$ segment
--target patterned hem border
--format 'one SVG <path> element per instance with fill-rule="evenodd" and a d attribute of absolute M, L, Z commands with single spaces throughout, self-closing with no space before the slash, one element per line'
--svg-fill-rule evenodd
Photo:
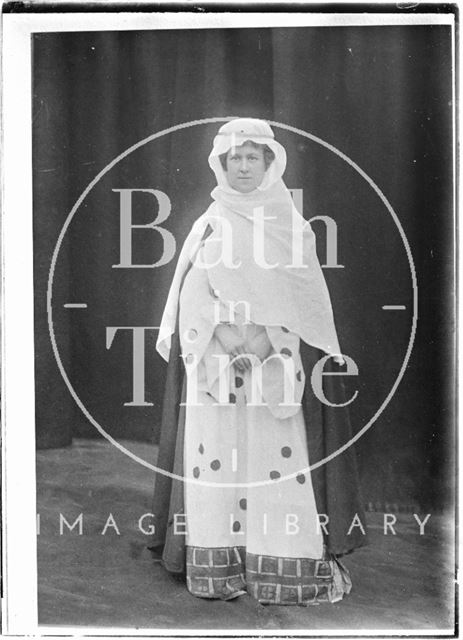
<path fill-rule="evenodd" d="M 245 547 L 232 547 L 210 548 L 187 546 L 187 588 L 193 595 L 206 598 L 217 598 L 227 600 L 247 593 L 263 604 L 302 605 L 319 604 L 325 602 L 337 602 L 352 589 L 348 569 L 334 556 L 325 553 L 322 559 L 276 557 L 247 553 Z"/>

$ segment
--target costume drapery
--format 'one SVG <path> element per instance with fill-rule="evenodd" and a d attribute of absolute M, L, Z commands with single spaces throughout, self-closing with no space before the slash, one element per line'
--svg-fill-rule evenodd
<path fill-rule="evenodd" d="M 350 588 L 348 573 L 336 557 L 365 544 L 365 525 L 353 447 L 310 473 L 306 468 L 332 453 L 352 437 L 347 408 L 327 406 L 316 397 L 308 380 L 317 361 L 326 354 L 333 355 L 323 369 L 339 372 L 340 352 L 329 296 L 316 253 L 314 235 L 295 208 L 281 177 L 287 158 L 266 122 L 240 118 L 224 125 L 215 140 L 209 161 L 219 183 L 212 193 L 215 202 L 196 222 L 181 252 L 163 316 L 157 344 L 158 351 L 168 362 L 158 466 L 185 478 L 234 483 L 273 480 L 305 468 L 290 479 L 263 487 L 230 489 L 205 487 L 157 475 L 153 507 L 155 528 L 150 548 L 163 547 L 162 562 L 171 573 L 186 573 L 188 589 L 197 596 L 231 598 L 247 591 L 263 602 L 294 604 L 339 600 Z M 274 354 L 292 358 L 294 370 L 287 375 L 295 402 L 282 407 L 281 363 L 254 359 L 253 371 L 260 370 L 265 407 L 252 407 L 250 374 L 228 376 L 226 404 L 221 397 L 219 356 L 223 350 L 214 335 L 215 324 L 227 320 L 227 305 L 245 301 L 250 303 L 244 316 L 237 313 L 232 326 L 244 336 L 250 331 L 266 331 Z M 260 187 L 249 194 L 238 193 L 228 186 L 219 155 L 247 141 L 266 145 L 276 154 Z M 296 521 L 297 537 L 287 538 L 276 528 L 271 538 L 254 524 L 270 514 L 282 516 L 287 502 Z M 327 396 L 340 405 L 343 391 L 341 377 L 324 375 L 323 384 Z M 260 225 L 265 244 L 264 265 L 279 265 L 271 269 L 254 262 L 255 230 Z M 232 269 L 220 260 L 227 236 L 233 238 Z M 307 521 L 317 512 L 327 518 L 327 531 L 310 528 Z M 178 534 L 178 514 L 190 518 L 188 535 Z M 195 391 L 200 394 L 200 408 L 187 398 L 192 389 L 191 376 L 195 376 Z M 209 513 L 215 518 L 208 528 L 195 516 Z M 228 455 L 234 452 L 235 466 L 228 464 Z M 297 262 L 300 249 L 303 263 Z"/>
<path fill-rule="evenodd" d="M 305 342 L 335 356 L 340 352 L 329 295 L 316 252 L 315 236 L 309 224 L 295 208 L 289 191 L 281 178 L 286 165 L 286 154 L 284 148 L 274 140 L 272 130 L 265 122 L 252 119 L 236 119 L 224 125 L 215 139 L 209 163 L 215 173 L 218 184 L 211 194 L 214 201 L 208 209 L 195 223 L 182 249 L 162 319 L 157 344 L 158 352 L 168 361 L 170 337 L 174 330 L 180 292 L 180 283 L 192 258 L 197 262 L 199 245 L 206 229 L 210 226 L 212 233 L 204 247 L 204 258 L 209 266 L 207 273 L 212 289 L 219 292 L 219 298 L 226 302 L 246 301 L 250 308 L 250 320 L 257 324 L 267 326 L 283 326 L 296 334 Z M 240 145 L 249 140 L 257 144 L 266 144 L 275 153 L 275 159 L 267 170 L 262 184 L 250 193 L 241 193 L 229 187 L 220 160 L 220 155 L 232 146 Z M 206 331 L 199 336 L 192 348 L 200 358 L 210 337 Z M 229 265 L 220 259 L 222 248 L 231 239 L 233 259 Z M 258 239 L 261 234 L 264 238 L 263 263 L 258 260 Z M 197 321 L 202 322 L 197 308 Z"/>

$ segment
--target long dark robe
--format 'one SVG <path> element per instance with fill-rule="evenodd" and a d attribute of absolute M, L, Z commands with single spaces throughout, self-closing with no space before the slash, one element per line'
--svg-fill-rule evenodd
<path fill-rule="evenodd" d="M 336 555 L 346 554 L 367 543 L 365 516 L 362 503 L 355 451 L 352 445 L 346 451 L 311 472 L 317 512 L 328 516 L 327 527 L 328 535 L 324 534 L 324 542 L 328 551 Z M 320 401 L 313 392 L 310 379 L 314 365 L 327 354 L 301 341 L 300 346 L 302 364 L 306 375 L 306 383 L 302 401 L 310 464 L 314 464 L 334 452 L 351 439 L 352 433 L 348 407 L 331 407 Z M 180 406 L 186 395 L 186 374 L 181 352 L 177 313 L 176 330 L 172 336 L 170 355 L 167 369 L 157 467 L 183 477 L 183 455 L 185 420 L 185 407 Z M 184 514 L 184 482 L 157 473 L 155 481 L 152 511 L 155 530 L 148 546 L 161 560 L 167 570 L 175 574 L 185 573 L 185 535 L 174 534 L 174 514 Z M 347 399 L 341 376 L 324 375 L 322 379 L 324 396 L 334 403 L 341 404 Z M 322 369 L 326 373 L 341 370 L 330 358 Z M 203 240 L 209 235 L 210 229 L 205 232 Z"/>

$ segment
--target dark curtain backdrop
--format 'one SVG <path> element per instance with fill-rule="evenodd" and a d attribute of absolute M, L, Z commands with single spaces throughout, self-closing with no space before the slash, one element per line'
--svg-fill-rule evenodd
<path fill-rule="evenodd" d="M 453 319 L 452 104 L 450 27 L 403 27 L 240 29 L 220 30 L 36 34 L 33 38 L 34 234 L 35 248 L 36 380 L 37 443 L 40 448 L 69 446 L 73 436 L 100 436 L 75 403 L 60 374 L 51 347 L 46 314 L 46 289 L 52 253 L 65 220 L 86 185 L 116 156 L 140 140 L 175 124 L 208 117 L 251 116 L 282 122 L 312 133 L 347 154 L 378 184 L 398 214 L 413 251 L 419 287 L 419 319 L 415 345 L 403 379 L 392 401 L 356 447 L 365 499 L 438 508 L 451 503 L 453 487 L 453 378 L 454 358 Z M 119 261 L 119 200 L 116 188 L 156 188 L 170 195 L 173 212 L 164 226 L 175 234 L 178 249 L 195 219 L 207 208 L 214 182 L 206 160 L 218 124 L 208 124 L 177 132 L 147 144 L 113 168 L 88 195 L 68 229 L 58 257 L 53 286 L 54 330 L 63 364 L 82 403 L 115 439 L 157 441 L 165 366 L 154 350 L 156 332 L 146 334 L 146 401 L 153 404 L 142 407 L 123 406 L 131 400 L 132 341 L 128 332 L 119 332 L 108 349 L 104 330 L 108 326 L 155 326 L 159 323 L 175 261 L 157 269 L 113 269 Z M 353 427 L 358 431 L 386 397 L 404 356 L 411 323 L 411 284 L 404 248 L 384 206 L 363 179 L 328 149 L 276 127 L 275 134 L 288 150 L 287 186 L 304 189 L 304 216 L 332 215 L 339 227 L 339 261 L 346 268 L 325 270 L 342 346 L 359 364 L 360 378 L 346 380 L 350 390 L 359 389 L 359 400 L 352 404 Z M 154 263 L 161 253 L 160 237 L 155 232 L 133 232 L 134 262 Z M 156 211 L 148 195 L 134 199 L 134 221 L 142 225 L 153 219 Z M 321 261 L 324 257 L 324 226 L 314 222 Z M 384 312 L 382 304 L 406 304 L 406 312 Z M 88 309 L 64 309 L 68 302 L 86 302 Z"/>

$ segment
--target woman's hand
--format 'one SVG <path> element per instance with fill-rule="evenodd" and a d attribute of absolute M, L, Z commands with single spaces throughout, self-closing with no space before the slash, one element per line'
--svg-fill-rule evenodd
<path fill-rule="evenodd" d="M 227 353 L 234 358 L 241 355 L 244 356 L 234 361 L 234 365 L 240 372 L 244 372 L 246 370 L 251 370 L 252 366 L 250 361 L 244 354 L 249 353 L 249 351 L 246 347 L 245 342 L 228 324 L 218 324 L 215 329 L 215 335 Z"/>
<path fill-rule="evenodd" d="M 266 330 L 264 329 L 251 338 L 247 340 L 247 345 L 246 343 L 248 353 L 252 353 L 256 355 L 262 362 L 271 354 L 273 348 L 271 343 L 268 337 Z"/>

